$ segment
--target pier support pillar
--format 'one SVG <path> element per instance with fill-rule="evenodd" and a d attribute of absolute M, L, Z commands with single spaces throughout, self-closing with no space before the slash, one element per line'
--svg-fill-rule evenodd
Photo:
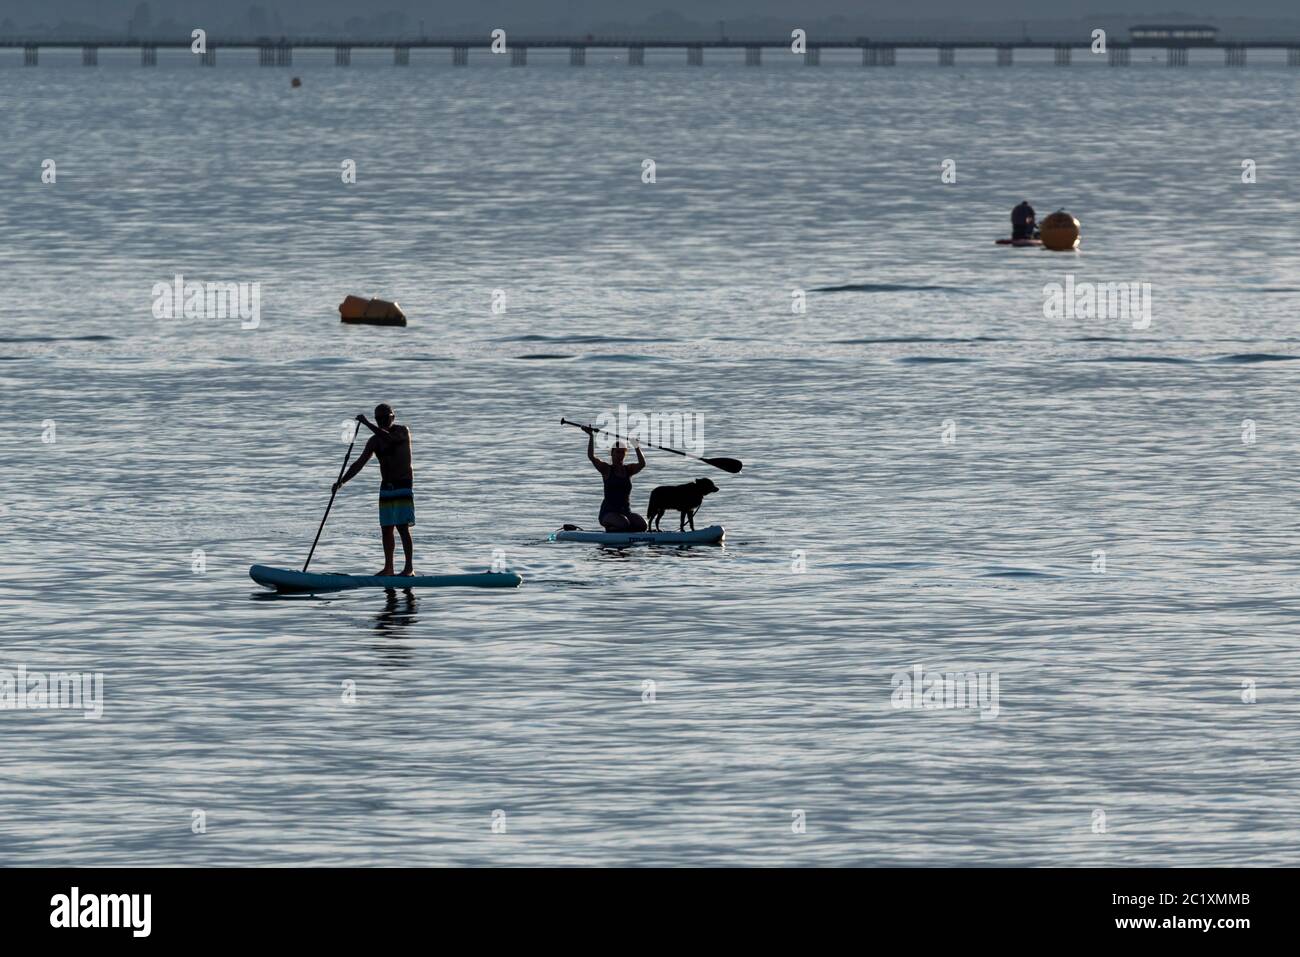
<path fill-rule="evenodd" d="M 408 66 L 410 61 L 410 46 L 400 45 L 394 47 L 393 53 L 394 57 L 393 62 L 395 66 Z"/>
<path fill-rule="evenodd" d="M 1188 65 L 1188 47 L 1170 47 L 1167 51 L 1167 66 L 1172 67 L 1183 67 Z"/>
<path fill-rule="evenodd" d="M 1300 47 L 1288 47 L 1288 66 L 1300 66 Z"/>
<path fill-rule="evenodd" d="M 98 46 L 87 45 L 82 47 L 82 62 L 84 66 L 98 66 Z"/>
<path fill-rule="evenodd" d="M 938 62 L 940 66 L 953 66 L 955 63 L 955 51 L 953 47 L 949 46 L 940 46 L 938 49 Z"/>
<path fill-rule="evenodd" d="M 350 66 L 351 58 L 351 47 L 344 45 L 336 45 L 334 59 L 335 65 L 342 67 Z"/>
<path fill-rule="evenodd" d="M 1243 45 L 1233 45 L 1225 48 L 1225 66 L 1231 67 L 1235 66 L 1240 67 L 1246 67 L 1246 47 Z"/>
<path fill-rule="evenodd" d="M 745 53 L 745 62 L 746 66 L 761 66 L 761 60 L 762 48 L 758 46 L 746 46 Z"/>
<path fill-rule="evenodd" d="M 820 47 L 806 47 L 804 60 L 806 66 L 816 66 L 820 65 Z"/>
<path fill-rule="evenodd" d="M 1071 63 L 1071 47 L 1064 45 L 1057 45 L 1054 49 L 1054 61 L 1056 66 L 1069 66 Z"/>
<path fill-rule="evenodd" d="M 1110 46 L 1108 49 L 1108 64 L 1111 66 L 1130 66 L 1130 48 L 1124 47 Z"/>
<path fill-rule="evenodd" d="M 525 66 L 527 63 L 527 46 L 515 46 L 510 48 L 511 54 L 511 66 Z"/>
<path fill-rule="evenodd" d="M 453 46 L 452 51 L 452 62 L 454 66 L 468 66 L 468 46 Z"/>
<path fill-rule="evenodd" d="M 259 46 L 259 66 L 292 66 L 292 47 L 286 41 L 275 44 Z"/>
<path fill-rule="evenodd" d="M 157 49 L 155 45 L 147 44 L 142 44 L 141 49 L 141 63 L 142 67 L 157 66 Z"/>
<path fill-rule="evenodd" d="M 38 66 L 38 54 L 39 46 L 29 44 L 24 46 L 24 66 Z"/>
<path fill-rule="evenodd" d="M 632 46 L 628 48 L 628 66 L 644 66 L 645 60 L 645 49 L 641 46 Z"/>
<path fill-rule="evenodd" d="M 687 48 L 687 59 L 688 65 L 699 66 L 703 66 L 703 47 L 698 45 L 692 45 Z"/>
<path fill-rule="evenodd" d="M 586 63 L 586 46 L 572 46 L 570 49 L 570 56 L 569 58 L 571 66 L 584 66 Z"/>
<path fill-rule="evenodd" d="M 1013 48 L 1010 46 L 999 46 L 997 49 L 997 66 L 1006 67 L 1012 66 L 1013 62 Z"/>
<path fill-rule="evenodd" d="M 216 47 L 212 46 L 208 46 L 204 52 L 200 56 L 200 64 L 203 66 L 214 67 L 216 64 Z"/>
<path fill-rule="evenodd" d="M 894 66 L 896 61 L 896 48 L 892 46 L 879 47 L 879 63 L 883 66 Z"/>

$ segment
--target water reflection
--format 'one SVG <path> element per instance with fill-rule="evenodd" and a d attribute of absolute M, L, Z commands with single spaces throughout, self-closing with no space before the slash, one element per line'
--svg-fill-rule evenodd
<path fill-rule="evenodd" d="M 397 638 L 405 628 L 419 620 L 416 614 L 418 603 L 414 592 L 410 589 L 403 589 L 400 598 L 397 589 L 385 589 L 385 606 L 375 617 L 374 629 L 380 633 Z"/>

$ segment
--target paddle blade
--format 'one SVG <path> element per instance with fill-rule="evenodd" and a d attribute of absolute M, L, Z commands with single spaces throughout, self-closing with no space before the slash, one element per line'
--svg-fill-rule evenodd
<path fill-rule="evenodd" d="M 704 458 L 701 460 L 712 466 L 734 474 L 741 472 L 743 465 L 741 461 L 730 458 L 720 457 L 722 458 Z"/>

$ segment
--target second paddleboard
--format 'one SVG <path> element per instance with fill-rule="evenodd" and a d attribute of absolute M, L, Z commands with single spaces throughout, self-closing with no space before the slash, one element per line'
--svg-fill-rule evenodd
<path fill-rule="evenodd" d="M 692 531 L 676 532 L 645 532 L 621 533 L 578 530 L 562 530 L 551 533 L 547 539 L 552 542 L 574 542 L 593 543 L 617 546 L 644 544 L 714 544 L 722 542 L 725 536 L 725 529 L 721 526 L 716 525 Z"/>

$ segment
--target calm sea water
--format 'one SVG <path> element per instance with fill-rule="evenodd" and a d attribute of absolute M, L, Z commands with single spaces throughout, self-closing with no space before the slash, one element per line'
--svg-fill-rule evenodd
<path fill-rule="evenodd" d="M 358 53 L 350 70 L 302 55 L 291 72 L 225 53 L 211 71 L 165 56 L 155 71 L 105 53 L 97 71 L 47 52 L 39 69 L 0 65 L 2 486 L 0 670 L 103 672 L 103 718 L 49 710 L 0 710 L 0 864 L 1300 865 L 1300 610 L 1297 547 L 1298 70 L 1255 62 L 1243 70 L 959 65 L 866 70 L 830 56 L 815 70 L 771 54 L 759 71 L 717 58 L 694 70 L 665 55 L 638 71 L 596 55 L 584 71 L 541 56 L 515 71 L 483 56 L 459 71 L 431 56 L 402 71 Z M 275 599 L 247 579 L 249 564 L 301 565 L 345 449 L 342 422 L 388 400 L 415 434 L 418 568 L 428 573 L 485 569 L 498 549 L 526 581 L 518 591 L 439 590 Z M 633 495 L 707 475 L 720 486 L 699 517 L 728 527 L 725 548 L 612 550 L 544 541 L 564 521 L 593 526 L 601 487 L 567 418 L 588 419 L 618 409 L 703 416 L 706 453 L 745 460 L 735 477 L 653 450 Z M 365 572 L 379 566 L 374 467 L 339 495 L 312 566 Z M 154 319 L 151 288 L 177 274 L 197 280 L 261 283 L 261 322 Z M 892 675 L 915 667 L 996 674 L 999 712 L 894 708 Z M 1044 285 L 1076 281 L 1150 283 L 1153 321 L 1043 318 Z M 995 248 L 1020 198 L 1083 221 L 1078 254 Z M 397 298 L 413 319 L 405 330 L 342 327 L 334 307 L 348 292 Z"/>

